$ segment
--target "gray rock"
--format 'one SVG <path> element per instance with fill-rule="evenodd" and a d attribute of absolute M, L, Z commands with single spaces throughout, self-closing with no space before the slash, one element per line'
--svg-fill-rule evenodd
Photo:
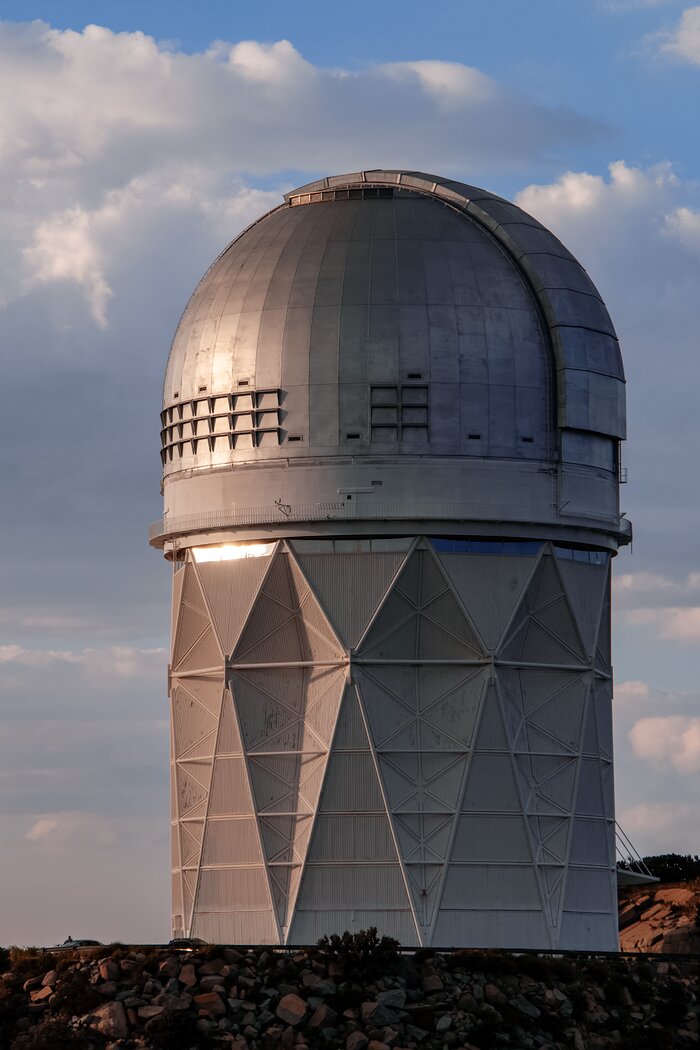
<path fill-rule="evenodd" d="M 406 994 L 404 990 L 398 989 L 392 989 L 388 991 L 380 992 L 377 996 L 377 1001 L 384 1006 L 395 1009 L 400 1010 L 405 1006 L 406 1000 Z"/>
<path fill-rule="evenodd" d="M 352 1033 L 346 1038 L 345 1045 L 346 1050 L 363 1050 L 368 1046 L 369 1042 L 368 1038 L 361 1032 L 357 1031 Z"/>
<path fill-rule="evenodd" d="M 88 1015 L 87 1022 L 89 1026 L 101 1034 L 114 1039 L 122 1039 L 127 1038 L 129 1031 L 126 1013 L 122 1004 L 114 1001 L 106 1003 L 94 1010 L 92 1014 Z"/>
<path fill-rule="evenodd" d="M 513 1001 L 513 1005 L 524 1015 L 532 1019 L 536 1019 L 541 1016 L 541 1011 L 533 1004 L 523 997 L 518 997 Z"/>
<path fill-rule="evenodd" d="M 324 1003 L 315 1010 L 308 1023 L 308 1028 L 318 1028 L 322 1029 L 333 1028 L 337 1024 L 338 1018 L 337 1013 Z"/>

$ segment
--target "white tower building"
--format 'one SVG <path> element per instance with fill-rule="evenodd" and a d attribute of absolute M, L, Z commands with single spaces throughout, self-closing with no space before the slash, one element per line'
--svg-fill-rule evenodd
<path fill-rule="evenodd" d="M 309 944 L 325 933 L 373 926 L 409 945 L 616 949 L 617 933 L 611 716 L 610 560 L 632 533 L 618 506 L 619 442 L 624 436 L 624 376 L 615 332 L 601 298 L 581 266 L 549 231 L 513 204 L 479 189 L 420 173 L 376 170 L 324 179 L 295 191 L 230 244 L 200 282 L 180 322 L 167 367 L 162 424 L 165 515 L 150 537 L 174 564 L 171 662 L 173 931 L 218 942 Z"/>

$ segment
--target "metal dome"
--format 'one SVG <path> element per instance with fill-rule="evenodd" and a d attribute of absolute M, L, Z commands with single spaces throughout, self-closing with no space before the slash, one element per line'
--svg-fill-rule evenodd
<path fill-rule="evenodd" d="M 559 506 L 565 522 L 585 511 L 611 520 L 617 517 L 617 440 L 624 436 L 624 377 L 615 331 L 600 296 L 582 267 L 553 235 L 521 209 L 480 189 L 418 173 L 371 171 L 321 180 L 288 194 L 285 203 L 248 228 L 225 249 L 196 288 L 178 327 L 167 367 L 162 418 L 162 461 L 166 481 L 211 471 L 351 456 L 355 464 L 390 455 L 400 463 L 418 456 L 439 459 L 436 482 L 465 494 L 473 487 L 467 472 L 444 469 L 454 456 L 465 466 L 479 461 L 530 464 L 530 470 L 495 470 L 488 494 L 480 481 L 481 502 L 501 505 L 503 517 L 511 518 L 536 464 L 559 467 L 559 492 L 544 492 L 540 476 L 534 503 Z M 247 512 L 239 522 L 253 525 L 261 500 L 246 492 L 245 472 L 238 472 L 236 505 Z M 167 487 L 171 526 L 197 516 L 192 504 Z M 338 503 L 338 494 L 312 483 L 304 503 Z M 400 503 L 406 495 L 399 487 L 381 502 Z M 464 505 L 457 517 L 484 516 Z M 296 501 L 280 491 L 273 496 L 286 506 Z M 347 485 L 361 488 L 367 480 L 356 476 Z"/>

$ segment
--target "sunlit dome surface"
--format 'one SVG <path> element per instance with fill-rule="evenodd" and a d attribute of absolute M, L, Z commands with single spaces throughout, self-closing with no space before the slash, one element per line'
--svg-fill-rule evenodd
<path fill-rule="evenodd" d="M 555 424 L 620 437 L 623 431 L 622 368 L 615 333 L 603 303 L 585 271 L 551 233 L 515 206 L 475 188 L 413 173 L 367 172 L 323 181 L 289 194 L 286 203 L 264 216 L 229 245 L 200 282 L 180 322 L 168 364 L 164 395 L 164 464 L 166 473 L 209 465 L 337 452 L 368 453 L 384 450 L 548 460 L 553 455 Z M 207 426 L 166 429 L 193 414 L 212 420 Z"/>

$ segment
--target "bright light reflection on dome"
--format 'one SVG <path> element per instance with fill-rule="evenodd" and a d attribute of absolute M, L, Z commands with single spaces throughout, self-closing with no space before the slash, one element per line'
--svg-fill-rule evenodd
<path fill-rule="evenodd" d="M 275 544 L 268 544 L 231 544 L 193 548 L 194 560 L 199 563 L 206 562 L 238 560 L 245 558 L 269 556 Z"/>

